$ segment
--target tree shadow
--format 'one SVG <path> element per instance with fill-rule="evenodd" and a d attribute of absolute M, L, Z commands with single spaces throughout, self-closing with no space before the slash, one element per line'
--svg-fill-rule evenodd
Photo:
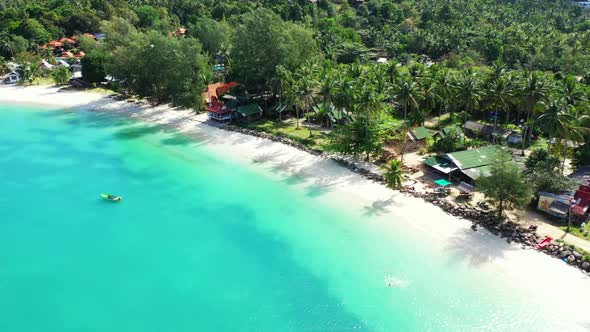
<path fill-rule="evenodd" d="M 390 211 L 389 207 L 394 203 L 394 199 L 395 198 L 391 197 L 388 199 L 379 199 L 373 202 L 369 205 L 364 207 L 363 209 L 365 210 L 364 215 L 369 217 L 373 216 L 377 216 L 390 212 Z"/>
<path fill-rule="evenodd" d="M 171 137 L 167 138 L 161 140 L 161 141 L 164 145 L 179 146 L 184 146 L 189 145 L 195 142 L 196 141 L 192 138 L 186 135 L 180 134 L 175 134 Z"/>
<path fill-rule="evenodd" d="M 295 168 L 299 165 L 299 162 L 296 157 L 292 157 L 287 160 L 280 161 L 272 166 L 271 169 L 272 172 L 287 172 L 294 169 Z"/>
<path fill-rule="evenodd" d="M 272 152 L 260 153 L 252 158 L 252 163 L 263 164 L 265 164 L 277 159 L 278 158 L 285 153 L 282 152 L 276 151 Z"/>
<path fill-rule="evenodd" d="M 137 139 L 142 137 L 160 132 L 164 129 L 159 125 L 153 125 L 149 126 L 145 125 L 139 125 L 141 126 L 136 126 L 123 128 L 114 133 L 114 137 L 124 140 L 130 140 Z"/>
<path fill-rule="evenodd" d="M 332 190 L 335 185 L 337 184 L 339 179 L 336 177 L 320 177 L 312 184 L 306 188 L 307 196 L 312 197 L 317 197 L 322 195 Z"/>
<path fill-rule="evenodd" d="M 506 252 L 516 250 L 516 247 L 507 243 L 502 243 L 500 239 L 483 230 L 475 232 L 468 228 L 464 228 L 456 232 L 449 240 L 444 250 L 454 262 L 460 262 L 465 261 L 471 266 L 476 267 L 504 257 Z"/>

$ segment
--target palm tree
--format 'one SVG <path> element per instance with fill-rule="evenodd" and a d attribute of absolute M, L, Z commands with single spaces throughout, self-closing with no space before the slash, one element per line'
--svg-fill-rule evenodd
<path fill-rule="evenodd" d="M 542 126 L 544 130 L 548 135 L 548 140 L 547 157 L 549 158 L 554 138 L 569 138 L 573 132 L 570 132 L 572 125 L 576 119 L 570 112 L 571 106 L 563 99 L 558 100 L 556 99 L 551 99 L 547 105 L 545 112 L 538 117 L 538 121 Z"/>
<path fill-rule="evenodd" d="M 437 89 L 435 84 L 433 80 L 429 78 L 423 78 L 420 82 L 422 96 L 420 110 L 422 111 L 420 115 L 415 118 L 419 119 L 418 124 L 423 126 L 425 117 L 436 108 L 437 104 L 441 101 L 441 97 L 437 93 Z M 439 115 L 439 121 L 440 119 L 440 113 Z"/>
<path fill-rule="evenodd" d="M 399 64 L 395 61 L 391 61 L 385 64 L 386 68 L 385 70 L 387 75 L 388 82 L 393 85 L 396 81 L 398 78 L 400 73 L 398 68 Z"/>
<path fill-rule="evenodd" d="M 325 61 L 321 69 L 320 74 L 320 82 L 318 91 L 318 95 L 321 96 L 323 103 L 328 105 L 332 103 L 332 97 L 335 87 L 335 83 L 334 74 L 332 70 L 331 64 L 329 61 Z"/>
<path fill-rule="evenodd" d="M 491 81 L 488 86 L 488 99 L 491 107 L 495 114 L 494 118 L 494 135 L 496 130 L 498 117 L 501 111 L 507 111 L 510 105 L 511 100 L 514 96 L 514 90 L 512 85 L 510 81 L 505 78 L 505 76 L 500 76 Z M 492 137 L 495 144 L 496 135 Z"/>
<path fill-rule="evenodd" d="M 412 77 L 405 75 L 399 77 L 394 87 L 394 95 L 393 97 L 396 101 L 402 107 L 404 116 L 404 120 L 407 120 L 407 110 L 419 106 L 419 100 L 421 99 L 421 95 L 419 87 L 416 81 Z"/>
<path fill-rule="evenodd" d="M 383 105 L 384 95 L 377 91 L 376 87 L 372 85 L 366 81 L 370 81 L 370 77 L 369 79 L 359 80 L 357 88 L 360 91 L 359 96 L 359 109 L 357 110 L 362 111 L 365 122 L 365 135 L 366 143 L 368 144 L 370 140 L 369 127 L 369 123 L 373 114 L 383 109 Z"/>
<path fill-rule="evenodd" d="M 445 114 L 448 111 L 451 104 L 451 100 L 453 96 L 453 92 L 455 87 L 454 82 L 450 73 L 448 69 L 444 69 L 439 71 L 435 78 L 435 92 L 442 102 L 442 107 Z M 453 113 L 451 108 L 450 118 L 453 119 Z M 441 114 L 439 108 L 439 121 L 440 123 Z"/>
<path fill-rule="evenodd" d="M 527 130 L 528 143 L 531 143 L 532 134 L 534 122 L 532 117 L 537 106 L 547 98 L 549 90 L 549 86 L 545 77 L 537 72 L 531 72 L 525 74 L 521 88 L 522 92 L 522 99 L 526 112 L 526 119 L 527 123 L 531 122 Z"/>
<path fill-rule="evenodd" d="M 1 53 L 11 59 L 14 55 L 14 50 L 12 45 L 10 36 L 6 33 L 2 33 L 1 35 L 0 33 L 0 47 Z"/>
<path fill-rule="evenodd" d="M 380 167 L 384 170 L 383 176 L 387 186 L 393 189 L 397 189 L 401 188 L 403 181 L 403 171 L 402 166 L 403 164 L 401 160 L 394 159 L 385 164 Z"/>
<path fill-rule="evenodd" d="M 575 77 L 571 76 L 566 76 L 562 82 L 562 87 L 561 91 L 563 94 L 564 99 L 566 103 L 572 106 L 577 106 L 581 102 L 586 101 L 586 96 L 584 92 L 580 87 Z"/>
<path fill-rule="evenodd" d="M 298 82 L 294 78 L 292 73 L 286 70 L 281 70 L 280 72 L 282 85 L 281 89 L 284 100 L 286 105 L 289 105 L 295 109 L 296 115 L 296 129 L 299 129 L 299 111 L 302 106 L 302 102 L 299 93 L 299 89 Z"/>
<path fill-rule="evenodd" d="M 316 65 L 308 62 L 308 63 L 300 68 L 296 73 L 296 77 L 298 90 L 297 93 L 299 96 L 299 101 L 301 108 L 302 106 L 307 115 L 308 126 L 309 132 L 309 136 L 312 137 L 313 135 L 311 127 L 311 120 L 310 109 L 314 103 L 314 99 L 317 93 L 318 84 L 319 84 L 316 78 Z"/>
<path fill-rule="evenodd" d="M 333 96 L 333 100 L 335 107 L 339 110 L 344 110 L 348 112 L 355 112 L 354 108 L 355 104 L 354 101 L 356 92 L 353 86 L 354 82 L 351 76 L 342 70 L 337 70 L 335 73 L 335 78 Z"/>
<path fill-rule="evenodd" d="M 472 113 L 479 105 L 481 101 L 482 96 L 481 81 L 477 75 L 473 72 L 467 71 L 461 77 L 458 82 L 457 86 L 457 90 L 456 97 L 460 105 L 464 107 L 465 117 L 464 122 L 468 121 L 467 120 L 467 115 Z"/>

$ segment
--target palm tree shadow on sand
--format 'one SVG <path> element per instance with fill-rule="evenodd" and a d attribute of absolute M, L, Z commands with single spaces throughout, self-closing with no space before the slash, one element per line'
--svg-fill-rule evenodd
<path fill-rule="evenodd" d="M 338 182 L 338 178 L 334 177 L 323 177 L 318 179 L 312 184 L 306 188 L 307 192 L 307 196 L 311 197 L 315 197 L 320 196 L 330 191 Z"/>
<path fill-rule="evenodd" d="M 509 244 L 496 237 L 490 235 L 484 230 L 480 230 L 475 232 L 468 228 L 457 231 L 449 240 L 444 249 L 446 254 L 450 257 L 450 263 L 467 262 L 470 266 L 475 267 L 485 264 L 504 257 L 506 252 L 516 250 L 515 246 Z"/>
<path fill-rule="evenodd" d="M 364 215 L 369 217 L 382 215 L 391 211 L 390 208 L 395 202 L 394 201 L 394 197 L 391 197 L 387 199 L 379 199 L 374 201 L 369 205 L 363 207 L 364 211 Z"/>

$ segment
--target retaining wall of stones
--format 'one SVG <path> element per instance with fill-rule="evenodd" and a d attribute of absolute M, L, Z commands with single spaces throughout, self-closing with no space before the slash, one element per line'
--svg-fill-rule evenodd
<path fill-rule="evenodd" d="M 468 220 L 472 222 L 472 230 L 477 231 L 478 226 L 484 228 L 493 234 L 505 238 L 508 243 L 519 243 L 523 249 L 536 247 L 541 238 L 536 232 L 536 227 L 523 228 L 511 221 L 501 223 L 494 213 L 473 208 L 454 205 L 434 193 L 418 193 L 411 189 L 402 189 L 401 191 L 437 206 L 447 213 Z M 385 184 L 384 176 L 372 172 L 352 161 L 338 156 L 324 154 L 322 151 L 311 149 L 301 143 L 288 138 L 274 135 L 268 133 L 232 125 L 227 125 L 220 128 L 230 131 L 266 139 L 288 145 L 313 155 L 329 159 L 357 174 L 369 180 Z M 569 264 L 577 267 L 585 273 L 590 273 L 590 263 L 585 260 L 582 254 L 566 246 L 562 243 L 554 243 L 542 249 L 544 253 L 563 260 Z"/>

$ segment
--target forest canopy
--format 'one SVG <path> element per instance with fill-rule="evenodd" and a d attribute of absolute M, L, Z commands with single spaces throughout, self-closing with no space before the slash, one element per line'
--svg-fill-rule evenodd
<path fill-rule="evenodd" d="M 271 0 L 249 1 L 225 0 L 71 0 L 5 0 L 0 2 L 0 33 L 2 37 L 2 51 L 5 57 L 11 56 L 10 50 L 32 50 L 52 39 L 79 33 L 100 31 L 101 21 L 121 17 L 140 30 L 154 30 L 165 33 L 179 26 L 191 27 L 193 31 L 190 35 L 199 39 L 207 52 L 216 52 L 230 47 L 230 34 L 256 9 L 265 8 L 273 12 L 284 21 L 297 23 L 312 32 L 319 47 L 327 58 L 349 63 L 358 60 L 365 60 L 369 54 L 383 54 L 401 61 L 422 54 L 454 66 L 491 64 L 499 59 L 510 67 L 538 70 L 562 71 L 569 74 L 581 75 L 590 69 L 590 24 L 583 9 L 572 1 L 561 0 L 557 1 L 533 0 L 520 1 L 472 0 L 408 0 L 404 1 L 382 0 Z"/>

